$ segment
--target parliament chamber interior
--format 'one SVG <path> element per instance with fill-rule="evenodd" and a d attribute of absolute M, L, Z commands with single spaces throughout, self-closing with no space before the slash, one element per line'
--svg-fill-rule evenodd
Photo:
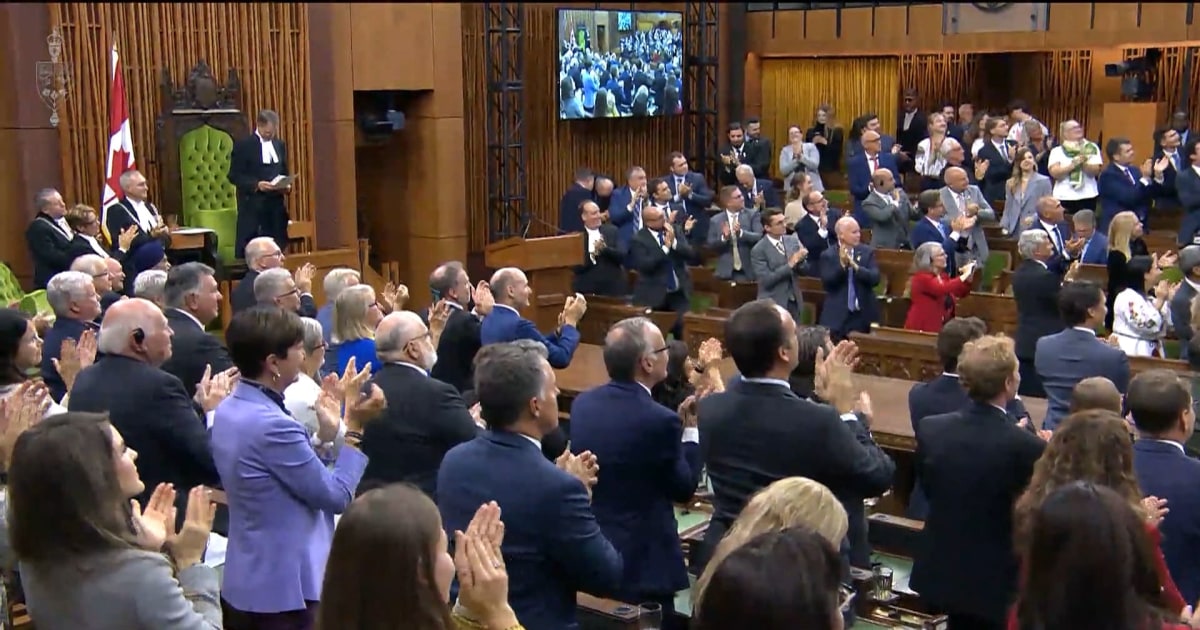
<path fill-rule="evenodd" d="M 1195 436 L 1200 336 L 1200 154 L 1196 3 L 1033 2 L 499 3 L 9 3 L 1 5 L 0 193 L 0 395 L 0 628 L 52 630 L 386 630 L 723 630 L 1200 628 L 1200 437 Z"/>

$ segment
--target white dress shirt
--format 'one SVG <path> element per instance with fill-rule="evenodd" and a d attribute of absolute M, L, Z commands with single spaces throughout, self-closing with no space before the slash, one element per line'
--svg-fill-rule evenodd
<path fill-rule="evenodd" d="M 262 149 L 262 164 L 275 164 L 280 162 L 279 158 L 272 141 L 266 140 L 256 131 L 256 135 L 260 141 Z"/>
<path fill-rule="evenodd" d="M 104 258 L 112 257 L 110 255 L 100 243 L 92 236 L 80 233 L 79 235 L 87 242 L 92 249 L 94 253 Z"/>
<path fill-rule="evenodd" d="M 594 229 L 584 227 L 587 235 L 587 249 L 589 257 L 592 263 L 598 262 L 595 253 L 595 247 L 597 242 L 603 240 L 598 228 Z"/>
<path fill-rule="evenodd" d="M 126 199 L 134 210 L 135 218 L 142 232 L 150 232 L 157 224 L 157 218 L 153 212 L 148 206 L 144 200 L 136 200 L 127 196 Z"/>

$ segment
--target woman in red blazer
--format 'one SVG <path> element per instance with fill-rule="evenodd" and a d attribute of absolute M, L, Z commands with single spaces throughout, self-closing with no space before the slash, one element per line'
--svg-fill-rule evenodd
<path fill-rule="evenodd" d="M 1167 613 L 1170 620 L 1178 619 L 1186 604 L 1171 577 L 1160 548 L 1160 535 L 1158 525 L 1166 511 L 1166 501 L 1143 496 L 1133 471 L 1133 448 L 1124 420 L 1112 411 L 1097 409 L 1073 413 L 1059 426 L 1036 465 L 1028 487 L 1014 507 L 1018 547 L 1025 547 L 1024 597 L 1036 597 L 1038 609 L 1049 604 L 1044 597 L 1052 590 L 1046 583 L 1057 583 L 1072 573 L 1090 571 L 1082 567 L 1090 560 L 1083 557 L 1066 561 L 1072 553 L 1068 547 L 1060 551 L 1065 555 L 1056 559 L 1046 557 L 1048 549 L 1039 549 L 1037 526 L 1038 517 L 1046 518 L 1044 506 L 1058 490 L 1083 484 L 1112 491 L 1137 520 L 1130 526 L 1132 541 L 1125 545 L 1133 556 L 1126 565 L 1137 564 L 1144 566 L 1144 570 L 1127 579 L 1130 592 L 1136 591 L 1146 607 Z M 1117 560 L 1104 556 L 1117 545 L 1106 543 L 1093 545 L 1093 559 L 1111 567 L 1117 565 Z M 1020 607 L 1020 603 L 1010 611 L 1009 628 L 1016 630 Z M 1034 575 L 1053 566 L 1055 575 Z M 1099 533 L 1078 534 L 1088 539 Z M 1078 563 L 1072 570 L 1065 567 L 1070 563 Z M 1054 547 L 1062 545 L 1046 540 Z M 1112 535 L 1111 531 L 1099 535 Z"/>
<path fill-rule="evenodd" d="M 910 307 L 904 325 L 905 329 L 934 333 L 939 332 L 943 324 L 954 316 L 956 301 L 971 292 L 970 282 L 975 268 L 974 262 L 964 266 L 958 278 L 950 278 L 946 272 L 947 264 L 947 255 L 940 243 L 931 241 L 920 245 L 915 252 L 910 292 Z"/>

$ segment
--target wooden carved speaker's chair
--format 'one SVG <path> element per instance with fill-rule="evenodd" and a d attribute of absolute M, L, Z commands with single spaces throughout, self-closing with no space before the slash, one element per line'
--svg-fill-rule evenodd
<path fill-rule="evenodd" d="M 211 229 L 217 236 L 217 255 L 224 265 L 233 263 L 236 232 L 236 190 L 227 177 L 234 142 L 249 133 L 245 118 L 239 108 L 240 84 L 235 70 L 229 69 L 225 84 L 218 84 L 205 60 L 201 60 L 189 73 L 184 87 L 176 89 L 168 71 L 164 70 L 161 88 L 164 108 L 158 122 L 158 142 L 164 214 L 175 214 L 180 226 Z"/>

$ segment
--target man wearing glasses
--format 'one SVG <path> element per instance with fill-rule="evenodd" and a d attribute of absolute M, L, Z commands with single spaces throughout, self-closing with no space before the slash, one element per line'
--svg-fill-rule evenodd
<path fill-rule="evenodd" d="M 245 252 L 245 258 L 248 269 L 246 275 L 234 287 L 230 296 L 230 303 L 233 314 L 252 307 L 264 300 L 257 299 L 256 280 L 261 274 L 269 270 L 282 268 L 285 256 L 276 241 L 269 237 L 258 237 L 248 242 Z M 286 293 L 294 291 L 297 305 L 290 309 L 305 317 L 316 317 L 316 308 L 311 293 L 312 281 L 316 269 L 310 264 L 306 264 L 296 270 L 295 275 L 288 274 L 292 281 L 292 286 L 284 288 L 285 283 L 280 279 L 276 288 L 281 289 L 278 293 L 270 296 L 266 303 L 277 302 L 282 306 L 289 301 Z"/>
<path fill-rule="evenodd" d="M 619 321 L 607 333 L 603 355 L 610 382 L 578 395 L 571 407 L 571 451 L 576 454 L 591 452 L 602 466 L 605 483 L 595 486 L 591 506 L 602 532 L 624 559 L 622 587 L 615 595 L 621 601 L 658 603 L 663 611 L 664 630 L 679 627 L 673 614 L 674 593 L 688 587 L 689 583 L 672 504 L 688 502 L 698 485 L 702 467 L 693 401 L 685 402 L 679 411 L 665 407 L 651 397 L 652 388 L 667 377 L 668 349 L 660 328 L 644 317 L 638 317 Z"/>

